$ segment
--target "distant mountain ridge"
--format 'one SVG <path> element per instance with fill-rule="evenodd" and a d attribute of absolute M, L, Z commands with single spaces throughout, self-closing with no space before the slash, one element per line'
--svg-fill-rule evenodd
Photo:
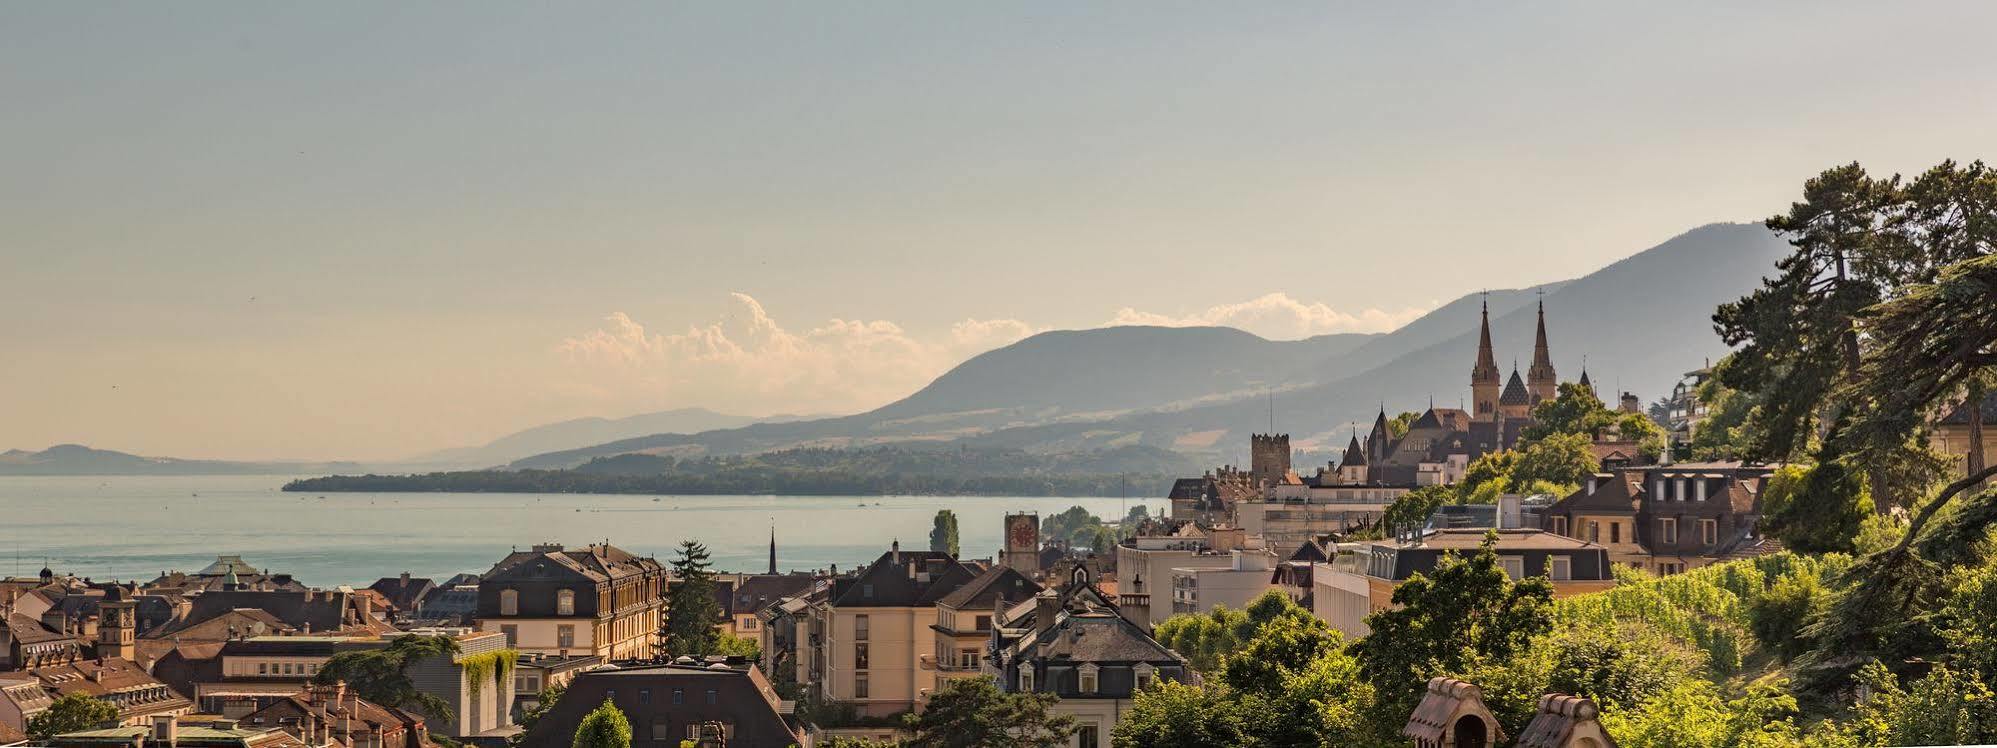
<path fill-rule="evenodd" d="M 1056 452 L 1143 445 L 1239 461 L 1250 430 L 1274 429 L 1293 434 L 1293 448 L 1328 451 L 1343 440 L 1342 426 L 1369 420 L 1377 408 L 1420 411 L 1430 403 L 1453 407 L 1467 397 L 1479 306 L 1488 304 L 1500 363 L 1530 359 L 1536 301 L 1545 302 L 1552 355 L 1563 382 L 1578 378 L 1585 355 L 1592 381 L 1612 405 L 1618 386 L 1649 402 L 1664 394 L 1682 373 L 1726 353 L 1709 322 L 1715 306 L 1753 290 L 1787 248 L 1778 237 L 1757 224 L 1715 224 L 1699 227 L 1576 279 L 1463 296 L 1390 333 L 1273 342 L 1233 329 L 1130 327 L 1044 333 L 974 357 L 903 400 L 853 416 L 680 434 L 651 435 L 517 459 L 509 468 L 568 468 L 598 457 L 635 452 L 685 456 L 751 453 L 801 446 L 840 447 L 922 440 Z"/>
<path fill-rule="evenodd" d="M 148 457 L 72 444 L 61 444 L 37 452 L 15 449 L 0 453 L 0 475 L 223 475 L 290 475 L 307 473 L 351 471 L 359 467 L 355 462 L 242 462 Z"/>
<path fill-rule="evenodd" d="M 779 415 L 761 418 L 721 413 L 704 408 L 688 407 L 617 418 L 585 417 L 528 428 L 499 438 L 479 446 L 444 450 L 416 458 L 413 462 L 439 465 L 494 466 L 532 455 L 654 434 L 670 433 L 689 434 L 738 427 L 761 422 L 786 422 L 804 419 L 810 416 Z"/>

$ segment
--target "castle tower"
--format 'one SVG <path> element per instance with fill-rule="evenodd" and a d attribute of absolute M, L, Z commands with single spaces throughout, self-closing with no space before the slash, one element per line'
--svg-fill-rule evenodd
<path fill-rule="evenodd" d="M 1371 429 L 1366 445 L 1366 456 L 1369 463 L 1376 465 L 1384 464 L 1387 460 L 1391 446 L 1391 432 L 1382 406 Z"/>
<path fill-rule="evenodd" d="M 1547 337 L 1543 299 L 1538 304 L 1538 316 L 1535 347 L 1533 360 L 1527 372 L 1526 383 L 1533 405 L 1557 398 L 1557 378 L 1550 356 Z"/>
<path fill-rule="evenodd" d="M 1368 474 L 1367 461 L 1357 439 L 1355 430 L 1340 462 L 1338 468 L 1339 482 L 1346 484 L 1358 485 L 1367 483 Z"/>
<path fill-rule="evenodd" d="M 97 653 L 100 658 L 136 659 L 135 634 L 135 603 L 130 599 L 121 585 L 113 584 L 99 604 L 99 620 Z"/>
<path fill-rule="evenodd" d="M 1599 396 L 1596 392 L 1588 374 L 1585 368 L 1585 363 L 1584 361 L 1583 369 L 1577 384 L 1591 396 L 1599 400 Z"/>
<path fill-rule="evenodd" d="M 1290 472 L 1292 465 L 1292 455 L 1288 434 L 1251 434 L 1251 458 L 1250 465 L 1251 479 L 1260 484 L 1271 485 L 1280 482 Z"/>
<path fill-rule="evenodd" d="M 1474 404 L 1473 418 L 1480 420 L 1496 420 L 1498 416 L 1497 408 L 1500 395 L 1501 384 L 1500 373 L 1495 361 L 1489 325 L 1488 306 L 1487 300 L 1483 305 L 1478 353 L 1471 374 L 1472 399 Z"/>

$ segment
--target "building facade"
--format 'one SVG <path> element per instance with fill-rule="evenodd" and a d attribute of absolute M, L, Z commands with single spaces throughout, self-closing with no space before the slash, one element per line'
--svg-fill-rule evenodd
<path fill-rule="evenodd" d="M 550 543 L 533 546 L 530 551 L 514 551 L 480 578 L 477 620 L 480 630 L 504 634 L 512 649 L 561 656 L 585 653 L 612 660 L 649 659 L 657 655 L 667 589 L 667 570 L 658 562 L 603 543 L 572 550 Z"/>

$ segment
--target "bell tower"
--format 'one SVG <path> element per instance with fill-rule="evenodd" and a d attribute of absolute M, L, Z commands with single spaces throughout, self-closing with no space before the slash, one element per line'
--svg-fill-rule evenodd
<path fill-rule="evenodd" d="M 113 583 L 99 605 L 99 619 L 97 653 L 100 658 L 115 658 L 134 661 L 136 655 L 135 638 L 135 602 L 130 599 L 123 586 Z"/>
<path fill-rule="evenodd" d="M 1496 420 L 1498 416 L 1498 403 L 1502 384 L 1500 371 L 1496 365 L 1489 326 L 1488 305 L 1488 292 L 1485 292 L 1486 299 L 1482 307 L 1479 346 L 1475 362 L 1471 374 L 1472 399 L 1474 404 L 1473 420 Z"/>
<path fill-rule="evenodd" d="M 1535 406 L 1540 402 L 1555 399 L 1557 395 L 1557 378 L 1550 356 L 1547 337 L 1543 298 L 1539 303 L 1534 356 L 1527 373 L 1527 388 L 1531 395 L 1532 402 Z"/>

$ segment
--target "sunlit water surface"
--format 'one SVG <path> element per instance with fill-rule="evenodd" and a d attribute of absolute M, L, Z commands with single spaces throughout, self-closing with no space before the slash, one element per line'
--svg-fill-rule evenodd
<path fill-rule="evenodd" d="M 1142 503 L 1158 514 L 1163 501 L 1109 498 L 712 496 L 443 493 L 283 493 L 278 488 L 290 478 L 270 476 L 118 477 L 0 477 L 0 575 L 33 575 L 47 558 L 56 571 L 101 579 L 151 579 L 164 570 L 194 571 L 221 554 L 238 554 L 257 567 L 291 573 L 312 586 L 359 585 L 404 571 L 440 580 L 456 572 L 482 572 L 511 549 L 549 540 L 577 545 L 609 539 L 615 545 L 666 560 L 682 538 L 707 544 L 717 568 L 734 571 L 764 571 L 772 526 L 777 536 L 778 565 L 781 570 L 853 566 L 874 559 L 896 538 L 907 548 L 925 548 L 933 514 L 944 507 L 957 513 L 964 556 L 991 557 L 1001 542 L 1001 518 L 1007 512 L 1036 511 L 1044 516 L 1078 504 L 1107 519 Z"/>

